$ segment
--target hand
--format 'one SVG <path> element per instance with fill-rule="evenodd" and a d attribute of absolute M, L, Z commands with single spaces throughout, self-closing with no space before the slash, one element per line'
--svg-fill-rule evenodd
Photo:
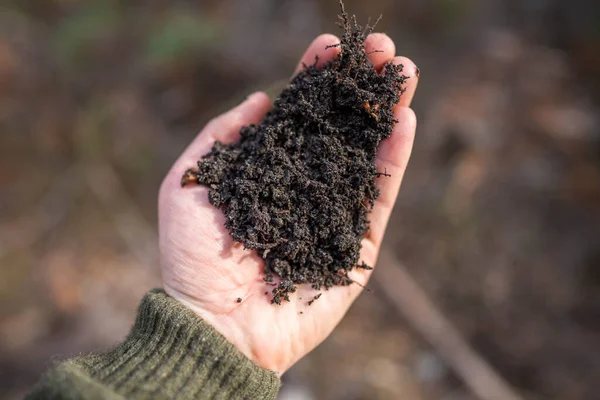
<path fill-rule="evenodd" d="M 252 250 L 244 250 L 240 243 L 234 242 L 224 226 L 225 218 L 222 212 L 208 202 L 206 187 L 198 186 L 180 187 L 181 175 L 209 151 L 215 141 L 229 143 L 237 140 L 241 126 L 260 122 L 272 105 L 265 93 L 254 93 L 240 105 L 211 121 L 182 154 L 167 175 L 161 187 L 159 198 L 159 224 L 161 265 L 165 291 L 171 296 L 181 302 L 214 327 L 256 364 L 281 374 L 325 339 L 339 322 L 368 281 L 371 271 L 354 269 L 349 276 L 359 284 L 331 288 L 309 307 L 306 303 L 318 293 L 308 285 L 301 285 L 288 303 L 279 306 L 270 304 L 272 288 L 263 281 L 263 260 Z M 417 85 L 418 69 L 408 58 L 395 57 L 395 44 L 385 34 L 371 34 L 366 41 L 366 51 L 381 50 L 371 53 L 369 57 L 379 72 L 387 62 L 404 65 L 403 74 L 409 76 L 405 92 L 395 110 L 395 116 L 398 121 L 390 138 L 381 142 L 376 163 L 379 171 L 387 170 L 391 177 L 378 178 L 381 193 L 370 215 L 370 230 L 362 243 L 361 259 L 369 265 L 374 266 L 382 240 L 410 155 L 416 126 L 416 117 L 409 107 Z M 322 35 L 311 44 L 300 62 L 296 73 L 301 71 L 303 63 L 312 64 L 318 54 L 320 65 L 332 60 L 340 49 L 325 47 L 340 42 L 334 35 Z"/>

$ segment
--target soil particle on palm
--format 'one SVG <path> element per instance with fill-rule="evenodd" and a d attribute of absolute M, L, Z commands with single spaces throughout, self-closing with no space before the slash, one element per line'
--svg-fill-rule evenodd
<path fill-rule="evenodd" d="M 321 297 L 322 293 L 320 293 L 316 295 L 308 302 L 308 306 L 310 306 L 317 300 Z"/>
<path fill-rule="evenodd" d="M 239 141 L 229 144 L 216 142 L 211 151 L 198 162 L 198 168 L 187 170 L 182 179 L 182 186 L 195 183 L 209 187 L 208 197 L 211 204 L 222 210 L 226 217 L 225 225 L 232 237 L 247 248 L 255 250 L 265 261 L 265 281 L 272 283 L 276 275 L 280 281 L 272 291 L 272 303 L 281 304 L 301 284 L 309 283 L 317 290 L 353 283 L 347 273 L 354 268 L 371 268 L 359 261 L 362 240 L 369 228 L 368 215 L 379 195 L 376 180 L 386 173 L 376 170 L 375 159 L 380 140 L 390 137 L 395 121 L 392 107 L 399 102 L 407 76 L 402 75 L 402 65 L 387 64 L 381 73 L 376 72 L 365 51 L 364 41 L 375 26 L 360 27 L 345 11 L 341 1 L 342 12 L 339 18 L 345 32 L 338 46 L 341 54 L 321 69 L 316 69 L 316 62 L 294 77 L 275 102 L 272 109 L 260 124 L 242 127 Z"/>

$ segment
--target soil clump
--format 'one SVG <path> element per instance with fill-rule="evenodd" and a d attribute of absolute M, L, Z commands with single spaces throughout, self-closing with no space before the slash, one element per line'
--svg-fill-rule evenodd
<path fill-rule="evenodd" d="M 275 101 L 272 109 L 260 124 L 242 127 L 239 141 L 229 144 L 215 143 L 211 151 L 200 159 L 197 168 L 188 170 L 182 178 L 182 187 L 192 182 L 210 187 L 208 195 L 210 203 L 221 210 L 226 217 L 225 225 L 233 239 L 256 251 L 265 261 L 265 281 L 271 283 L 279 276 L 278 285 L 272 289 L 272 303 L 281 304 L 301 284 L 309 283 L 317 290 L 353 283 L 348 274 L 353 268 L 371 268 L 359 261 L 361 242 L 369 228 L 368 215 L 379 195 L 376 180 L 387 173 L 377 170 L 375 160 L 379 143 L 391 134 L 395 121 L 392 107 L 398 103 L 407 77 L 402 74 L 402 65 L 387 64 L 381 74 L 375 70 L 365 51 L 364 41 L 375 27 L 368 24 L 364 28 L 358 25 L 355 17 L 349 18 L 341 1 L 342 12 L 339 16 L 344 33 L 340 43 L 340 55 L 320 69 L 316 68 L 316 62 L 294 77 Z"/>

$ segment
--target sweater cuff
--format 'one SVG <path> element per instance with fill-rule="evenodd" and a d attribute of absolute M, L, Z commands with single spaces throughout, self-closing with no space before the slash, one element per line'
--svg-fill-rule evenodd
<path fill-rule="evenodd" d="M 106 354 L 79 358 L 78 363 L 87 370 L 93 379 L 99 381 L 124 397 L 196 399 L 201 398 L 234 399 L 275 399 L 281 382 L 275 373 L 262 368 L 255 364 L 239 351 L 211 326 L 183 305 L 160 290 L 153 290 L 146 295 L 141 303 L 136 321 L 125 342 Z"/>

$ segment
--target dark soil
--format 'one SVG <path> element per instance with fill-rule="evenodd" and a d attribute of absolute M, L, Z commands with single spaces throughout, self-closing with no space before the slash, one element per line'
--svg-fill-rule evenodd
<path fill-rule="evenodd" d="M 210 152 L 199 161 L 197 169 L 188 170 L 182 179 L 182 186 L 192 182 L 210 187 L 209 202 L 222 210 L 226 217 L 226 227 L 234 239 L 249 249 L 255 249 L 265 261 L 265 281 L 272 283 L 276 274 L 281 280 L 272 291 L 272 302 L 279 304 L 295 291 L 297 284 L 309 283 L 316 289 L 352 284 L 347 272 L 355 268 L 371 268 L 358 260 L 362 240 L 369 228 L 368 216 L 379 193 L 376 182 L 386 172 L 378 171 L 374 162 L 380 141 L 390 136 L 395 122 L 392 108 L 399 100 L 406 77 L 401 74 L 403 66 L 388 64 L 379 75 L 365 53 L 364 40 L 375 26 L 362 27 L 347 15 L 342 5 L 341 24 L 344 30 L 340 55 L 320 70 L 313 64 L 297 75 L 274 103 L 274 107 L 260 124 L 242 127 L 240 140 L 231 144 L 216 143 Z"/>

